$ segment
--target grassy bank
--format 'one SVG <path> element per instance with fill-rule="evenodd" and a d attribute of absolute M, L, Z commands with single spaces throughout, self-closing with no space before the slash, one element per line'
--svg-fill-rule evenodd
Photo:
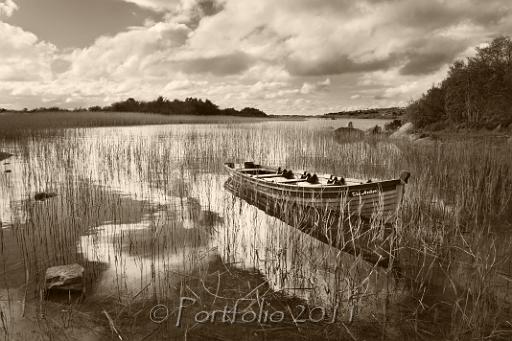
<path fill-rule="evenodd" d="M 0 135 L 12 134 L 17 131 L 24 130 L 51 129 L 90 127 L 130 126 L 139 125 L 180 124 L 195 123 L 220 123 L 243 122 L 252 122 L 264 120 L 266 118 L 255 118 L 235 116 L 210 116 L 188 115 L 169 115 L 138 113 L 124 112 L 62 112 L 39 112 L 33 113 L 5 112 L 0 114 Z"/>

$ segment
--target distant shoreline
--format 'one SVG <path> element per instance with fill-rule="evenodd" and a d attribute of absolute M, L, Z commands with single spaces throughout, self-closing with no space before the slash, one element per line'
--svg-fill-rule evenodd
<path fill-rule="evenodd" d="M 214 124 L 247 123 L 268 121 L 303 120 L 308 117 L 283 117 L 275 116 L 255 117 L 223 115 L 169 115 L 154 113 L 124 112 L 59 111 L 23 112 L 4 111 L 0 113 L 0 137 L 14 137 L 24 130 L 62 129 L 71 128 L 118 127 L 149 125 L 182 124 Z"/>
<path fill-rule="evenodd" d="M 15 135 L 17 131 L 26 130 L 56 129 L 75 128 L 111 127 L 124 126 L 156 125 L 173 124 L 196 124 L 257 122 L 266 120 L 266 117 L 223 116 L 217 115 L 169 115 L 146 113 L 120 112 L 91 112 L 87 111 L 71 112 L 62 111 L 56 112 L 6 112 L 0 113 L 0 136 L 11 136 Z"/>
<path fill-rule="evenodd" d="M 340 119 L 380 119 L 387 120 L 400 119 L 403 117 L 401 116 L 392 116 L 392 117 L 384 115 L 374 114 L 364 114 L 360 115 L 344 114 L 339 114 L 327 117 L 325 115 L 319 116 L 314 116 L 315 118 L 328 119 L 333 119 L 331 120 Z"/>
<path fill-rule="evenodd" d="M 343 118 L 372 119 L 388 119 L 392 120 L 401 118 L 401 117 L 405 116 L 405 108 L 397 107 L 391 107 L 387 108 L 378 108 L 366 109 L 347 111 L 343 111 L 330 113 L 319 116 L 319 117 L 329 119 Z"/>
<path fill-rule="evenodd" d="M 246 123 L 272 121 L 302 121 L 310 119 L 390 119 L 389 117 L 373 115 L 337 115 L 333 117 L 327 117 L 323 115 L 269 115 L 262 117 L 219 115 L 168 115 L 157 113 L 93 111 L 2 111 L 0 115 L 0 137 L 14 137 L 24 130 L 62 129 L 73 128 L 114 127 L 149 125 L 182 124 L 215 124 Z"/>

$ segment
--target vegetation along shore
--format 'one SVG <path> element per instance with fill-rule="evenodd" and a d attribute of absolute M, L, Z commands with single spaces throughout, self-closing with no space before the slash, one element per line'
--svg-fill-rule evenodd
<path fill-rule="evenodd" d="M 430 131 L 444 130 L 449 131 L 486 129 L 499 131 L 510 127 L 512 123 L 512 41 L 510 37 L 497 37 L 488 46 L 476 48 L 476 55 L 465 60 L 459 60 L 451 65 L 447 77 L 439 84 L 433 86 L 420 98 L 409 105 L 406 109 L 407 116 L 416 127 Z"/>

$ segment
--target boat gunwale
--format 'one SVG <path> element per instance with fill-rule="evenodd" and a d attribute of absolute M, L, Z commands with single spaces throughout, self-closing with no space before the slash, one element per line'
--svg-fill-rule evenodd
<path fill-rule="evenodd" d="M 268 187 L 276 189 L 276 188 L 289 189 L 296 189 L 312 191 L 317 192 L 321 191 L 326 192 L 326 190 L 332 190 L 327 192 L 338 192 L 341 190 L 347 190 L 360 189 L 367 187 L 371 189 L 378 187 L 384 187 L 381 185 L 386 185 L 385 187 L 392 186 L 394 184 L 398 186 L 399 185 L 403 184 L 402 180 L 398 178 L 388 180 L 376 181 L 370 183 L 366 183 L 350 185 L 342 185 L 320 184 L 316 187 L 302 186 L 295 184 L 282 183 L 265 181 L 264 178 L 259 178 L 253 177 L 249 174 L 246 174 L 235 169 L 226 164 L 224 166 L 230 173 L 234 173 L 241 177 L 256 183 L 268 186 Z M 271 169 L 261 167 L 264 169 L 273 170 Z"/>

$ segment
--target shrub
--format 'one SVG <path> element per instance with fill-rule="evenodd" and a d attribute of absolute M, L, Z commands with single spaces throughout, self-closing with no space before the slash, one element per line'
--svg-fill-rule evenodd
<path fill-rule="evenodd" d="M 402 125 L 402 121 L 398 119 L 396 119 L 392 121 L 385 124 L 384 127 L 386 131 L 393 132 L 397 130 Z"/>

